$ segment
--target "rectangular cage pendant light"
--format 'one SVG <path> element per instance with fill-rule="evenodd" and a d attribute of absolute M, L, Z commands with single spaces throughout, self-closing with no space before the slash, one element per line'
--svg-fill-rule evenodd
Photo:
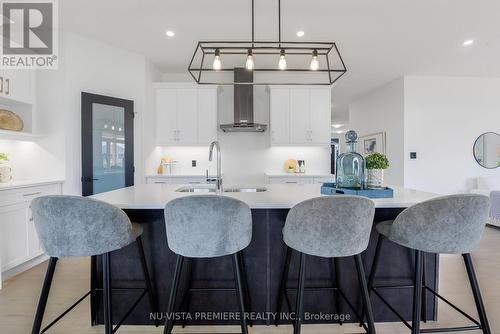
<path fill-rule="evenodd" d="M 232 85 L 236 84 L 257 85 L 333 85 L 347 70 L 336 44 L 332 42 L 281 42 L 281 0 L 278 0 L 278 41 L 254 41 L 254 0 L 252 0 L 252 41 L 200 41 L 197 45 L 188 68 L 189 73 L 198 84 Z M 253 72 L 253 82 L 234 82 L 234 68 L 243 68 Z"/>

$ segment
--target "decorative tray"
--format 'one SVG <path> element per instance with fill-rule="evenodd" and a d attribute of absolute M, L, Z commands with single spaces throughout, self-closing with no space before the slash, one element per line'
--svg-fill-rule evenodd
<path fill-rule="evenodd" d="M 355 195 L 362 196 L 370 198 L 394 198 L 394 193 L 393 189 L 389 188 L 389 187 L 377 189 L 367 189 L 361 190 L 342 188 L 336 188 L 335 183 L 324 183 L 321 188 L 321 194 L 328 195 Z"/>

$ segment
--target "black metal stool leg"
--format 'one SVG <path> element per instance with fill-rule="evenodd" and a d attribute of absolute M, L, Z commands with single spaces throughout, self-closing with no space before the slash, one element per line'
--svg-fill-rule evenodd
<path fill-rule="evenodd" d="M 381 234 L 379 234 L 377 241 L 374 257 L 370 271 L 370 273 L 367 287 L 368 289 L 369 294 L 370 296 L 373 289 L 376 273 L 377 270 L 380 257 L 382 245 L 384 240 L 384 236 Z M 364 306 L 361 315 L 361 322 L 363 321 L 364 321 L 365 315 L 365 311 Z M 362 325 L 360 322 L 360 326 L 363 326 Z"/>
<path fill-rule="evenodd" d="M 363 303 L 363 307 L 365 311 L 367 320 L 368 334 L 374 334 L 376 333 L 374 324 L 374 320 L 371 303 L 369 295 L 364 269 L 362 259 L 360 253 L 354 256 L 357 272 Z"/>
<path fill-rule="evenodd" d="M 90 308 L 91 322 L 91 326 L 95 326 L 97 323 L 97 311 L 99 302 L 98 299 L 100 295 L 96 290 L 98 288 L 97 283 L 98 279 L 97 278 L 97 255 L 92 255 L 90 261 Z"/>
<path fill-rule="evenodd" d="M 334 275 L 335 276 L 331 278 L 337 288 L 340 289 L 340 267 L 338 261 L 340 261 L 336 258 L 333 258 L 332 260 Z M 341 298 L 340 294 L 338 291 L 334 291 L 335 306 L 339 317 L 339 325 L 343 325 L 342 317 Z"/>
<path fill-rule="evenodd" d="M 414 281 L 413 304 L 412 327 L 412 334 L 419 334 L 420 332 L 421 309 L 422 293 L 422 252 L 416 249 L 415 254 L 415 274 Z"/>
<path fill-rule="evenodd" d="M 177 255 L 176 259 L 176 263 L 174 277 L 171 288 L 167 309 L 166 320 L 164 330 L 164 334 L 170 334 L 173 327 L 175 306 L 179 282 L 182 269 L 183 260 L 183 256 Z"/>
<path fill-rule="evenodd" d="M 427 321 L 427 299 L 426 280 L 426 263 L 425 258 L 426 260 L 425 252 L 422 252 L 422 302 L 421 319 L 425 324 Z"/>
<path fill-rule="evenodd" d="M 181 302 L 181 308 L 184 312 L 188 313 L 190 308 L 191 296 L 192 283 L 193 271 L 194 262 L 192 258 L 186 258 L 188 270 L 187 277 L 187 283 L 185 291 L 183 298 Z M 182 323 L 182 328 L 186 328 L 185 327 L 187 323 L 187 317 L 184 317 Z"/>
<path fill-rule="evenodd" d="M 32 334 L 39 334 L 41 327 L 46 306 L 50 289 L 58 258 L 52 257 L 49 260 L 48 266 L 45 277 L 35 317 L 32 329 Z"/>
<path fill-rule="evenodd" d="M 240 312 L 240 322 L 241 326 L 242 334 L 248 334 L 247 317 L 246 319 L 245 305 L 243 287 L 241 268 L 239 261 L 239 257 L 237 253 L 232 255 L 233 263 L 233 268 L 235 279 L 236 289 Z"/>
<path fill-rule="evenodd" d="M 158 328 L 159 324 L 158 315 L 159 317 L 157 298 L 156 300 L 156 295 L 153 289 L 148 269 L 145 255 L 141 235 L 136 239 L 137 243 L 138 249 L 145 281 L 148 294 L 151 311 L 155 314 L 154 318 L 155 326 Z"/>
<path fill-rule="evenodd" d="M 245 302 L 245 308 L 247 313 L 251 315 L 251 297 L 249 292 L 249 288 L 247 279 L 247 275 L 245 263 L 242 250 L 241 251 L 237 253 L 237 254 L 239 258 L 240 269 L 242 274 L 242 279 L 244 292 Z M 253 325 L 252 321 L 249 317 L 248 322 L 248 324 L 251 328 Z"/>
<path fill-rule="evenodd" d="M 470 254 L 462 254 L 463 257 L 472 291 L 473 293 L 474 299 L 481 324 L 481 328 L 484 334 L 490 334 L 491 331 L 487 317 L 486 312 L 482 299 L 477 279 Z"/>
<path fill-rule="evenodd" d="M 111 282 L 110 259 L 110 253 L 106 253 L 102 255 L 103 273 L 103 286 L 104 314 L 104 318 L 105 334 L 113 334 L 112 309 L 112 291 Z"/>
<path fill-rule="evenodd" d="M 306 254 L 300 252 L 299 277 L 297 291 L 296 301 L 295 324 L 293 334 L 300 334 L 303 315 L 303 299 L 305 280 L 306 255 Z"/>
<path fill-rule="evenodd" d="M 284 264 L 277 298 L 277 304 L 275 321 L 274 322 L 275 326 L 278 326 L 284 298 L 286 293 L 286 288 L 288 277 L 290 264 L 292 253 L 292 249 L 287 246 L 286 249 L 285 261 Z M 291 312 L 290 308 L 288 312 Z"/>

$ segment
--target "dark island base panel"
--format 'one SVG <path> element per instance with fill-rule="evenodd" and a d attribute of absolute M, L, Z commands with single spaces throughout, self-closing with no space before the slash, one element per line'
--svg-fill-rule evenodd
<path fill-rule="evenodd" d="M 259 312 L 260 319 L 254 320 L 254 324 L 273 324 L 273 319 L 268 312 L 275 312 L 277 295 L 285 253 L 285 245 L 282 240 L 282 230 L 288 210 L 280 209 L 253 209 L 253 236 L 251 244 L 244 252 L 245 261 L 251 298 L 252 312 Z M 158 296 L 160 312 L 166 311 L 175 263 L 175 254 L 168 249 L 163 215 L 163 210 L 127 210 L 131 220 L 144 225 L 143 243 L 154 286 Z M 377 284 L 412 284 L 413 276 L 413 255 L 411 251 L 385 241 L 380 261 Z M 193 292 L 191 299 L 190 313 L 193 320 L 188 319 L 187 323 L 198 325 L 237 324 L 237 321 L 223 320 L 202 320 L 196 312 L 210 312 L 220 316 L 221 312 L 238 312 L 235 291 L 226 292 Z M 194 260 L 193 273 L 193 287 L 221 287 L 230 288 L 234 286 L 231 257 L 222 257 L 215 259 L 202 259 Z M 111 254 L 112 287 L 142 287 L 144 283 L 135 243 Z M 333 292 L 327 291 L 306 291 L 304 299 L 304 311 L 313 314 L 346 314 L 352 318 L 345 322 L 357 322 L 356 317 L 342 300 L 340 310 L 336 310 Z M 361 300 L 354 262 L 353 258 L 340 258 L 340 286 L 356 307 L 360 310 Z M 318 257 L 307 256 L 306 286 L 316 286 L 332 284 L 332 265 L 330 260 Z M 407 320 L 411 320 L 412 302 L 412 289 L 389 289 L 381 292 Z M 113 296 L 113 317 L 115 324 L 133 303 L 140 292 L 132 291 L 114 291 Z M 125 321 L 125 324 L 152 324 L 147 295 Z M 393 322 L 399 319 L 372 293 L 372 300 L 375 322 Z M 427 285 L 437 290 L 438 274 L 438 256 L 434 254 L 426 254 L 426 275 Z M 378 234 L 373 231 L 369 246 L 363 257 L 367 277 L 371 266 Z M 103 324 L 102 298 L 97 292 L 92 299 L 95 310 L 93 324 Z M 395 218 L 402 209 L 377 209 L 374 223 Z M 298 255 L 293 254 L 288 287 L 295 287 L 297 283 L 298 269 Z M 436 301 L 432 294 L 427 293 L 427 320 L 437 319 Z M 91 274 L 97 287 L 102 287 L 102 272 L 100 260 L 98 256 Z M 178 300 L 182 299 L 188 270 L 183 270 Z M 306 323 L 328 323 L 333 321 L 320 319 L 306 321 Z M 290 298 L 293 308 L 295 303 L 295 291 L 290 291 Z M 282 311 L 287 313 L 286 302 Z"/>

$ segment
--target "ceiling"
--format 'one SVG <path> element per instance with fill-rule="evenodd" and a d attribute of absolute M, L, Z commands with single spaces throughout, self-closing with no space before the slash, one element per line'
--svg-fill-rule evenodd
<path fill-rule="evenodd" d="M 349 71 L 334 88 L 334 110 L 344 111 L 350 102 L 377 87 L 405 74 L 409 75 L 500 76 L 500 1 L 496 0 L 377 0 L 282 0 L 282 41 L 336 41 Z M 250 0 L 66 0 L 59 2 L 62 28 L 129 50 L 143 54 L 164 72 L 181 72 L 185 71 L 198 40 L 247 40 L 251 38 Z M 256 0 L 256 40 L 277 40 L 277 0 Z M 474 44 L 468 47 L 461 46 L 463 42 L 473 38 Z M 166 30 L 175 31 L 175 37 L 167 39 Z M 305 36 L 300 38 L 295 35 L 298 30 L 305 30 Z"/>

